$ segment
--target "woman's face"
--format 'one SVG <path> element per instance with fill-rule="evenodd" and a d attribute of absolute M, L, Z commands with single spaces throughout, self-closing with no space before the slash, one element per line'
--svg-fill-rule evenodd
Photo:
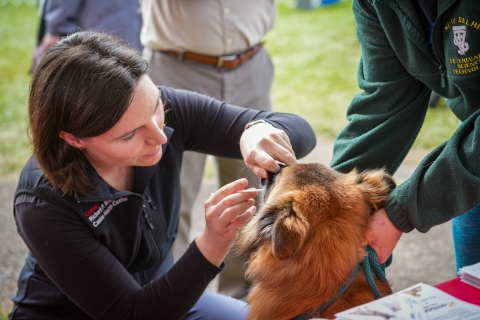
<path fill-rule="evenodd" d="M 163 105 L 160 99 L 159 91 L 148 76 L 143 76 L 135 88 L 133 100 L 125 113 L 116 125 L 104 133 L 98 136 L 79 140 L 82 145 L 82 150 L 85 156 L 96 169 L 112 166 L 150 166 L 156 164 L 162 156 L 162 150 L 161 146 L 167 142 L 167 138 L 163 131 L 164 125 L 164 112 Z"/>

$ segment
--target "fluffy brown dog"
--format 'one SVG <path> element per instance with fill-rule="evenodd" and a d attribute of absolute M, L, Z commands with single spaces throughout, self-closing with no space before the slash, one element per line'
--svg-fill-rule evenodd
<path fill-rule="evenodd" d="M 247 300 L 251 307 L 249 320 L 288 319 L 305 314 L 312 316 L 331 318 L 338 312 L 372 301 L 375 297 L 361 269 L 343 294 L 320 313 L 314 314 L 319 307 L 335 298 L 339 291 L 351 277 L 355 269 L 366 257 L 366 234 L 371 214 L 382 207 L 391 189 L 396 186 L 393 180 L 383 169 L 359 173 L 354 171 L 348 174 L 343 174 L 320 164 L 300 164 L 283 168 L 279 174 L 269 176 L 265 193 L 265 203 L 259 211 L 245 226 L 237 239 L 236 248 L 248 261 L 247 277 L 253 284 Z M 391 290 L 388 281 L 375 280 L 382 296 L 390 294 Z"/>

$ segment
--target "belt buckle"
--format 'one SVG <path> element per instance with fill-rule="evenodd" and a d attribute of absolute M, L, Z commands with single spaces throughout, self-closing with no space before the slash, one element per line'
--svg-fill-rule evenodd
<path fill-rule="evenodd" d="M 221 68 L 223 65 L 224 61 L 232 61 L 236 60 L 238 56 L 236 55 L 229 55 L 227 56 L 221 56 L 217 58 L 217 62 L 216 66 L 217 68 Z"/>

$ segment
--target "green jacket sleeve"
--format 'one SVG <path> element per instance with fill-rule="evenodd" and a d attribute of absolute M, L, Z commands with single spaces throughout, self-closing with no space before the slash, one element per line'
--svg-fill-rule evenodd
<path fill-rule="evenodd" d="M 412 42 L 402 30 L 401 19 L 389 19 L 387 29 L 384 16 L 379 18 L 376 10 L 365 1 L 353 1 L 353 9 L 357 24 L 357 36 L 361 44 L 362 54 L 358 72 L 359 86 L 363 91 L 355 96 L 348 109 L 347 116 L 349 123 L 339 135 L 334 146 L 334 153 L 331 166 L 340 171 L 346 172 L 356 168 L 360 170 L 385 167 L 391 175 L 396 171 L 410 149 L 423 123 L 428 107 L 428 102 L 431 90 L 427 86 L 412 75 L 412 64 L 419 63 L 417 57 L 412 53 L 415 48 L 409 48 L 407 44 Z M 385 208 L 389 217 L 400 231 L 409 232 L 415 228 L 422 232 L 465 212 L 477 204 L 480 199 L 480 173 L 474 159 L 480 159 L 478 135 L 480 121 L 476 112 L 457 131 L 450 140 L 433 151 L 425 158 L 411 177 L 391 192 Z M 397 28 L 396 32 L 387 32 L 392 29 Z"/>

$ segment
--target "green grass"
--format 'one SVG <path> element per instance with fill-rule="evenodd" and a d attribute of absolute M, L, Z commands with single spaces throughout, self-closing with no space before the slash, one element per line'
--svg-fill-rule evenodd
<path fill-rule="evenodd" d="M 266 38 L 266 46 L 272 57 L 275 67 L 275 79 L 273 89 L 274 110 L 299 114 L 309 120 L 318 135 L 327 139 L 333 139 L 346 124 L 346 110 L 353 95 L 359 91 L 356 80 L 357 66 L 360 54 L 360 48 L 355 36 L 355 27 L 350 0 L 345 0 L 339 4 L 310 10 L 296 10 L 294 0 L 279 3 L 276 24 Z M 17 7 L 9 3 L 0 8 L 0 105 L 0 175 L 19 170 L 27 160 L 30 154 L 26 131 L 28 87 L 30 80 L 31 53 L 35 44 L 38 21 L 37 8 L 23 4 Z M 419 148 L 431 148 L 448 139 L 457 126 L 457 120 L 442 100 L 437 107 L 429 110 L 426 120 L 414 147 Z"/>
<path fill-rule="evenodd" d="M 275 67 L 275 80 L 273 89 L 274 105 L 276 110 L 295 113 L 306 117 L 319 135 L 334 138 L 346 123 L 345 112 L 347 106 L 354 93 L 358 91 L 356 81 L 356 73 L 360 52 L 358 43 L 355 37 L 354 21 L 350 8 L 350 2 L 343 2 L 337 5 L 304 11 L 282 5 L 279 6 L 279 13 L 274 29 L 267 35 L 267 47 L 272 57 Z"/>
<path fill-rule="evenodd" d="M 31 77 L 29 73 L 31 62 L 31 54 L 35 44 L 38 20 L 37 8 L 24 4 L 17 6 L 8 3 L 0 8 L 0 103 L 0 174 L 12 172 L 21 168 L 28 158 L 30 152 L 30 148 L 27 143 L 26 128 L 28 87 Z"/>
<path fill-rule="evenodd" d="M 10 310 L 7 310 L 3 308 L 0 308 L 0 320 L 8 320 L 8 315 L 10 312 Z"/>
<path fill-rule="evenodd" d="M 351 7 L 351 1 L 344 1 L 336 5 L 321 7 L 311 10 L 299 10 L 294 7 L 295 1 L 283 1 L 279 6 L 277 22 L 273 30 L 268 34 L 266 46 L 272 57 L 276 69 L 273 93 L 275 110 L 299 114 L 309 120 L 317 134 L 326 138 L 334 139 L 339 132 L 347 123 L 346 110 L 354 94 L 359 92 L 356 76 L 360 53 L 360 47 L 355 34 L 355 23 Z M 442 99 L 435 108 L 429 108 L 424 125 L 414 146 L 416 148 L 432 148 L 448 139 L 456 128 L 458 121 Z"/>

